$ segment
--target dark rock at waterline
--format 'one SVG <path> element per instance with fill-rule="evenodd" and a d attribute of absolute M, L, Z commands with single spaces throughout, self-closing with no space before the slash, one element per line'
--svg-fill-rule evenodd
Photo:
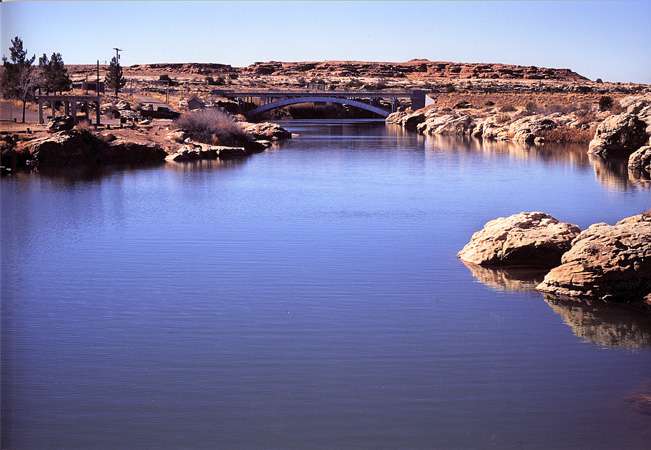
<path fill-rule="evenodd" d="M 166 153 L 158 144 L 133 142 L 122 139 L 118 139 L 108 142 L 86 130 L 71 130 L 59 132 L 47 137 L 36 140 L 28 144 L 27 149 L 35 165 L 41 167 L 70 167 L 78 165 L 93 165 L 127 163 L 132 164 L 156 162 L 164 160 Z"/>
<path fill-rule="evenodd" d="M 28 151 L 17 149 L 17 140 L 15 136 L 11 135 L 0 135 L 0 166 L 3 166 L 2 174 L 10 174 L 17 169 L 26 167 L 31 157 Z"/>

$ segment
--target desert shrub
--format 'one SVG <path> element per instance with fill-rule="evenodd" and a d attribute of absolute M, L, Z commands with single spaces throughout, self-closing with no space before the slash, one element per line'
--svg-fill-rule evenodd
<path fill-rule="evenodd" d="M 489 107 L 495 106 L 495 103 L 492 101 L 489 100 L 484 103 L 484 106 Z"/>
<path fill-rule="evenodd" d="M 241 144 L 247 140 L 246 134 L 236 122 L 227 114 L 215 109 L 203 109 L 182 114 L 175 123 L 178 128 L 186 131 L 191 138 L 197 141 L 210 144 L 233 145 Z"/>
<path fill-rule="evenodd" d="M 601 78 L 597 78 L 595 81 L 596 83 L 601 84 L 603 83 L 603 80 Z"/>
<path fill-rule="evenodd" d="M 346 84 L 347 87 L 352 88 L 356 88 L 361 87 L 364 83 L 360 80 L 356 78 L 351 78 Z"/>
<path fill-rule="evenodd" d="M 574 105 L 570 104 L 568 105 L 558 104 L 553 104 L 549 105 L 545 108 L 545 112 L 548 114 L 555 113 L 559 113 L 566 114 L 575 111 L 578 107 Z"/>
<path fill-rule="evenodd" d="M 499 111 L 502 112 L 512 112 L 516 111 L 516 109 L 513 105 L 507 104 L 509 105 L 504 105 L 499 108 Z"/>
<path fill-rule="evenodd" d="M 605 95 L 600 97 L 599 102 L 599 110 L 602 111 L 607 111 L 612 109 L 614 104 L 614 101 L 612 97 Z"/>
<path fill-rule="evenodd" d="M 560 126 L 553 129 L 546 130 L 540 133 L 546 142 L 555 143 L 578 143 L 576 144 L 588 143 L 594 136 L 596 127 L 592 126 L 593 127 L 577 128 L 564 126 Z"/>
<path fill-rule="evenodd" d="M 532 114 L 539 111 L 540 109 L 538 105 L 534 102 L 532 101 L 528 101 L 524 106 L 524 110 L 527 112 Z"/>
<path fill-rule="evenodd" d="M 388 87 L 388 83 L 386 79 L 382 78 L 379 78 L 375 83 L 375 89 L 380 90 L 385 89 Z"/>

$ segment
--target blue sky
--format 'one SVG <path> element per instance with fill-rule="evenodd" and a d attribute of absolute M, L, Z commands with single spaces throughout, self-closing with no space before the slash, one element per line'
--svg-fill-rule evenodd
<path fill-rule="evenodd" d="M 29 51 L 39 54 L 60 51 L 67 63 L 90 63 L 109 59 L 115 46 L 124 49 L 122 63 L 126 65 L 151 62 L 218 62 L 241 66 L 257 61 L 278 60 L 294 61 L 327 59 L 401 61 L 415 58 L 467 62 L 496 62 L 570 68 L 593 79 L 598 77 L 613 81 L 631 81 L 651 83 L 651 0 L 632 1 L 551 1 L 365 2 L 208 2 L 142 2 L 112 1 L 108 2 L 26 1 L 2 3 L 2 53 L 6 53 L 10 36 L 21 35 Z"/>

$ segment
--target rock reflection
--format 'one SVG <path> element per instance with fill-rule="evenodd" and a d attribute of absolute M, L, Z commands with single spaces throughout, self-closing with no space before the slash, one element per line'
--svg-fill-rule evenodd
<path fill-rule="evenodd" d="M 646 311 L 627 305 L 614 305 L 597 302 L 564 300 L 549 296 L 545 296 L 545 301 L 563 320 L 572 330 L 575 335 L 584 340 L 605 347 L 621 347 L 633 349 L 651 346 L 651 315 Z"/>
<path fill-rule="evenodd" d="M 651 189 L 651 180 L 646 174 L 639 171 L 628 169 L 628 178 L 631 184 L 646 190 Z"/>
<path fill-rule="evenodd" d="M 64 184 L 71 184 L 94 182 L 106 177 L 123 172 L 131 171 L 159 169 L 164 166 L 164 162 L 153 162 L 155 163 L 132 165 L 126 164 L 99 166 L 88 166 L 84 165 L 69 167 L 60 167 L 40 168 L 33 172 L 47 179 Z M 20 173 L 24 176 L 29 176 L 33 173 Z"/>
<path fill-rule="evenodd" d="M 490 155 L 502 155 L 521 160 L 532 158 L 550 165 L 567 165 L 577 168 L 592 169 L 598 181 L 609 189 L 623 191 L 634 189 L 651 189 L 651 181 L 627 170 L 627 159 L 605 159 L 587 154 L 587 145 L 575 144 L 549 144 L 541 146 L 528 146 L 505 141 L 484 141 L 468 137 L 432 135 L 425 137 L 425 149 L 432 151 L 453 151 L 461 153 L 468 153 L 479 152 Z"/>
<path fill-rule="evenodd" d="M 170 162 L 164 165 L 165 170 L 170 170 L 182 172 L 195 172 L 219 170 L 236 168 L 244 165 L 248 158 L 240 158 L 242 159 L 218 160 L 220 159 L 210 160 L 201 160 L 185 162 Z"/>
<path fill-rule="evenodd" d="M 535 289 L 536 285 L 540 283 L 548 270 L 516 268 L 488 268 L 463 261 L 462 262 L 470 271 L 474 278 L 486 286 L 499 291 L 527 291 Z"/>
<path fill-rule="evenodd" d="M 570 327 L 572 331 L 578 338 L 603 347 L 620 347 L 634 349 L 651 346 L 651 315 L 646 307 L 640 306 L 610 304 L 585 300 L 566 300 L 547 295 L 543 299 L 553 311 L 561 317 L 564 323 Z M 500 291 L 533 291 L 538 283 L 543 280 L 546 270 L 488 268 L 463 262 L 478 281 L 492 289 Z"/>
<path fill-rule="evenodd" d="M 627 160 L 622 158 L 614 158 L 604 159 L 598 156 L 593 155 L 589 155 L 589 161 L 593 168 L 596 177 L 599 182 L 610 189 L 615 190 L 626 191 L 636 187 L 644 187 L 642 184 L 636 183 L 634 179 L 628 175 Z"/>

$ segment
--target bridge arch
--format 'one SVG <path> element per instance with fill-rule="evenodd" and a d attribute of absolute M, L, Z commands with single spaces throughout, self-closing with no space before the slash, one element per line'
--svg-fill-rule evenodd
<path fill-rule="evenodd" d="M 375 113 L 382 117 L 387 117 L 391 112 L 382 108 L 359 101 L 350 99 L 324 96 L 306 96 L 304 97 L 297 97 L 285 98 L 261 105 L 247 112 L 246 115 L 250 117 L 254 117 L 262 113 L 290 105 L 304 103 L 335 103 L 354 107 Z"/>

